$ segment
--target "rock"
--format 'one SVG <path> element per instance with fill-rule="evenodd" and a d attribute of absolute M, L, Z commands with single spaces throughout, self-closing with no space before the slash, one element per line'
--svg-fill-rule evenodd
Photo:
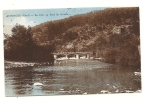
<path fill-rule="evenodd" d="M 140 76 L 141 76 L 141 72 L 134 72 L 135 75 Z"/>
<path fill-rule="evenodd" d="M 82 93 L 85 94 L 87 94 L 87 92 Z"/>
<path fill-rule="evenodd" d="M 120 91 L 118 89 L 114 92 L 118 93 Z"/>
<path fill-rule="evenodd" d="M 141 90 L 137 90 L 136 93 L 141 93 Z"/>
<path fill-rule="evenodd" d="M 80 92 L 82 91 L 78 89 L 75 91 Z"/>
<path fill-rule="evenodd" d="M 100 94 L 101 93 L 104 93 L 102 94 L 107 93 L 111 93 L 107 90 L 101 90 Z"/>
<path fill-rule="evenodd" d="M 125 90 L 126 93 L 133 93 L 135 91 Z"/>
<path fill-rule="evenodd" d="M 113 88 L 116 88 L 116 86 L 113 86 Z"/>
<path fill-rule="evenodd" d="M 37 82 L 32 85 L 39 86 L 43 86 L 43 84 L 38 82 Z"/>
<path fill-rule="evenodd" d="M 65 89 L 60 89 L 62 91 Z"/>

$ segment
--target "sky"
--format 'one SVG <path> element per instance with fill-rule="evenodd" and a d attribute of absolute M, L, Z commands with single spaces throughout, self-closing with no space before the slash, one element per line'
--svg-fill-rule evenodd
<path fill-rule="evenodd" d="M 83 14 L 93 11 L 98 10 L 102 10 L 106 8 L 103 7 L 99 7 L 95 8 L 68 8 L 52 9 L 35 9 L 19 10 L 4 10 L 3 13 L 3 33 L 10 34 L 11 34 L 11 29 L 17 24 L 24 25 L 25 27 L 38 25 L 44 22 L 49 21 L 57 20 L 67 18 L 71 16 L 73 16 L 79 14 Z"/>

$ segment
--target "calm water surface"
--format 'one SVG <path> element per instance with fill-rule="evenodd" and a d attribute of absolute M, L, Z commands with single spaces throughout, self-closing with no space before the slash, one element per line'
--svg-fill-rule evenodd
<path fill-rule="evenodd" d="M 114 65 L 112 65 L 95 60 L 89 60 L 81 59 L 79 60 L 64 60 L 60 62 L 55 62 L 55 66 L 33 66 L 17 67 L 13 67 L 10 65 L 6 65 L 5 63 L 5 92 L 6 96 L 26 96 L 39 95 L 37 96 L 44 95 L 59 95 L 90 94 L 95 94 L 104 93 L 104 91 L 108 93 L 124 93 L 128 91 L 130 92 L 134 92 L 138 90 L 141 90 L 141 84 L 140 77 L 134 75 L 135 70 L 126 69 L 126 70 Z M 44 85 L 42 86 L 37 86 L 33 84 L 37 82 L 41 83 Z"/>

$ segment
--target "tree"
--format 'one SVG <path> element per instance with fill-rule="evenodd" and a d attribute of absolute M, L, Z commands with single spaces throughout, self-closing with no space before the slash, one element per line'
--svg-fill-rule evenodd
<path fill-rule="evenodd" d="M 6 39 L 5 46 L 5 57 L 6 59 L 17 60 L 21 60 L 28 59 L 28 56 L 30 52 L 29 52 L 31 47 L 33 43 L 31 31 L 31 30 L 30 26 L 28 29 L 21 25 L 16 24 L 12 29 L 12 36 Z"/>
<path fill-rule="evenodd" d="M 38 61 L 45 62 L 47 61 L 53 63 L 54 59 L 51 53 L 53 49 L 51 45 L 41 46 L 37 45 L 33 40 L 33 36 L 32 34 L 31 27 L 26 28 L 26 27 L 17 24 L 16 26 L 12 28 L 12 36 L 8 38 L 5 41 L 5 45 L 4 43 L 5 47 L 4 49 L 5 53 L 5 58 L 6 60 L 23 61 Z"/>

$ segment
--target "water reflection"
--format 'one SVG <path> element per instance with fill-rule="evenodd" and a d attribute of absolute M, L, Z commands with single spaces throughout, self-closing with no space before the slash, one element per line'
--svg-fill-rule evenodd
<path fill-rule="evenodd" d="M 53 71 L 51 72 L 37 72 L 33 71 L 34 69 L 34 67 L 27 66 L 29 67 L 19 68 L 14 68 L 6 69 L 5 72 L 5 78 L 6 90 L 6 94 L 11 95 L 9 96 L 13 96 L 14 94 L 22 96 L 25 95 L 34 95 L 36 94 L 41 95 L 38 93 L 42 93 L 37 91 L 35 91 L 41 89 L 41 86 L 39 89 L 38 87 L 33 85 L 35 82 L 43 82 L 48 76 L 48 78 L 52 78 Z M 8 90 L 14 90 L 13 92 Z"/>
<path fill-rule="evenodd" d="M 121 69 L 116 66 L 100 62 L 101 61 L 91 60 L 65 60 L 60 63 L 55 63 L 55 66 L 30 66 L 19 68 L 11 68 L 5 69 L 5 82 L 6 96 L 18 96 L 39 95 L 55 95 L 60 94 L 58 95 L 65 94 L 96 94 L 101 93 L 106 90 L 110 92 L 111 93 L 122 93 L 127 91 L 136 91 L 141 89 L 141 86 L 140 77 L 136 77 L 134 74 L 134 70 L 127 70 Z M 37 82 L 44 84 L 41 86 L 36 86 L 33 84 Z"/>
<path fill-rule="evenodd" d="M 28 67 L 24 68 L 12 68 L 5 70 L 5 75 L 6 83 L 5 81 L 6 85 L 6 90 L 7 90 L 7 86 L 10 85 L 12 86 L 10 87 L 13 91 L 14 90 L 15 93 L 13 94 L 19 94 L 17 95 L 22 94 L 24 95 L 30 92 L 29 89 L 30 89 L 30 85 L 32 85 L 32 81 L 33 77 L 32 68 L 27 68 Z M 11 92 L 9 92 L 10 94 L 8 95 L 11 95 Z M 7 92 L 9 91 L 5 91 Z"/>

